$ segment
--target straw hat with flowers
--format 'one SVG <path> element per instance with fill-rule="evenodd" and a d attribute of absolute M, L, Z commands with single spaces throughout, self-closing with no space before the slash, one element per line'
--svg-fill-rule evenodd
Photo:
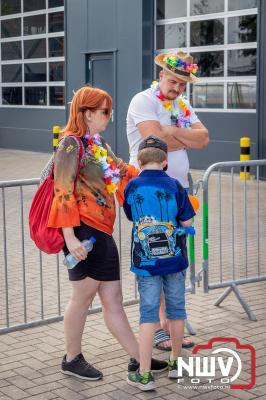
<path fill-rule="evenodd" d="M 174 76 L 186 82 L 190 82 L 194 83 L 200 81 L 195 75 L 198 69 L 198 65 L 193 63 L 193 57 L 190 55 L 179 50 L 176 54 L 170 53 L 161 53 L 156 56 L 154 60 L 156 64 L 164 69 Z"/>

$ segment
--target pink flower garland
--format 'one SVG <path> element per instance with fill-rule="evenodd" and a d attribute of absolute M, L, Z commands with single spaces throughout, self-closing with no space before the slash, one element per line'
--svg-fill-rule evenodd
<path fill-rule="evenodd" d="M 114 194 L 118 188 L 118 184 L 120 180 L 120 172 L 112 158 L 108 156 L 107 149 L 103 147 L 100 134 L 96 134 L 92 136 L 88 133 L 86 133 L 85 137 L 87 140 L 88 146 L 91 153 L 95 158 L 101 165 L 101 169 L 102 169 L 104 173 L 104 177 L 106 185 L 106 189 L 109 194 Z"/>
<path fill-rule="evenodd" d="M 171 101 L 166 98 L 165 97 L 161 92 L 160 89 L 159 84 L 157 81 L 153 81 L 151 87 L 155 90 L 155 94 L 158 99 L 160 99 L 163 103 L 163 107 L 167 110 L 171 112 L 171 116 L 175 117 L 175 122 L 176 126 L 183 128 L 190 128 L 191 124 L 190 120 L 191 112 L 189 108 L 184 100 L 185 100 L 184 96 L 180 96 L 175 100 Z"/>

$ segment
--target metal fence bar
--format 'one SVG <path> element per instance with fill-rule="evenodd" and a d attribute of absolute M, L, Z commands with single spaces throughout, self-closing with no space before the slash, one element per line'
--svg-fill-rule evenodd
<path fill-rule="evenodd" d="M 248 275 L 248 263 L 247 246 L 248 245 L 247 238 L 247 183 L 246 185 L 247 180 L 245 179 L 244 182 L 244 229 L 245 247 L 245 266 L 246 278 Z M 246 173 L 246 166 L 244 166 L 244 175 L 245 177 L 247 176 Z"/>
<path fill-rule="evenodd" d="M 186 293 L 188 293 L 195 294 L 196 288 L 196 282 L 195 261 L 195 240 L 194 236 L 189 234 L 187 238 L 188 246 L 189 268 L 190 277 L 189 278 L 190 285 L 186 289 Z M 189 194 L 194 195 L 194 185 L 192 176 L 189 172 L 188 174 L 189 190 L 188 189 Z M 187 323 L 187 327 L 188 331 L 192 334 L 191 331 L 195 332 L 191 325 L 192 324 Z M 193 224 L 194 222 L 194 217 L 193 219 Z"/>
<path fill-rule="evenodd" d="M 259 214 L 260 204 L 259 197 L 260 193 L 259 176 L 259 166 L 257 166 L 256 171 L 257 192 L 257 258 L 258 272 L 258 276 L 260 276 L 260 221 Z"/>
<path fill-rule="evenodd" d="M 208 209 L 209 211 L 208 196 L 208 183 L 209 175 L 206 175 L 208 171 L 208 169 L 205 173 L 206 177 L 202 182 L 203 194 L 202 217 L 202 253 L 203 263 L 202 267 L 203 275 L 203 285 L 204 293 L 208 293 L 209 279 L 209 271 L 208 267 L 209 263 L 209 246 L 208 242 L 209 238 L 209 228 L 208 226 L 209 222 Z"/>
<path fill-rule="evenodd" d="M 20 186 L 20 201 L 21 207 L 20 211 L 21 215 L 21 232 L 22 252 L 22 260 L 23 288 L 23 296 L 24 316 L 24 321 L 26 324 L 27 320 L 27 306 L 26 287 L 26 280 L 25 261 L 25 252 L 24 233 L 24 213 L 23 192 L 23 188 L 24 187 Z"/>
<path fill-rule="evenodd" d="M 57 316 L 44 319 L 37 320 L 28 322 L 25 324 L 20 324 L 3 328 L 0 329 L 0 335 L 11 332 L 18 331 L 34 327 L 41 326 L 56 322 L 59 322 L 63 320 L 64 316 L 60 315 L 62 316 Z M 98 306 L 88 311 L 88 315 L 98 313 L 102 311 L 102 306 Z M 124 301 L 123 304 L 125 306 L 129 306 L 134 305 L 138 303 L 138 300 L 127 300 L 129 301 Z"/>
<path fill-rule="evenodd" d="M 189 254 L 189 258 L 190 276 L 190 292 L 193 294 L 195 294 L 196 281 L 195 278 L 195 245 L 194 236 L 190 235 L 188 235 Z"/>
<path fill-rule="evenodd" d="M 255 314 L 251 310 L 238 289 L 238 285 L 266 281 L 266 273 L 262 273 L 260 265 L 260 217 L 259 168 L 266 165 L 266 160 L 250 160 L 248 161 L 237 161 L 216 163 L 210 166 L 205 172 L 202 183 L 203 191 L 203 206 L 202 210 L 203 226 L 202 260 L 203 280 L 204 293 L 206 293 L 210 290 L 220 288 L 227 288 L 215 304 L 218 305 L 232 292 L 234 293 L 247 314 L 250 320 L 256 320 Z M 231 266 L 232 280 L 224 279 L 224 268 L 223 257 L 222 232 L 219 226 L 219 250 L 220 254 L 219 277 L 216 282 L 210 282 L 209 271 L 209 241 L 208 243 L 209 234 L 209 179 L 214 171 L 218 171 L 218 195 L 219 201 L 218 220 L 218 224 L 222 223 L 221 203 L 221 195 L 222 191 L 221 182 L 221 170 L 227 170 L 229 167 L 231 170 L 231 220 L 232 232 L 232 254 L 233 256 Z M 235 254 L 235 245 L 234 196 L 234 168 L 244 167 L 244 173 L 246 177 L 247 167 L 256 167 L 257 180 L 256 187 L 257 187 L 256 200 L 257 213 L 254 219 L 257 223 L 255 240 L 257 244 L 257 267 L 250 277 L 248 253 L 248 235 L 249 229 L 247 203 L 248 199 L 247 192 L 247 180 L 244 181 L 243 193 L 244 221 L 244 278 L 240 277 L 236 277 Z"/>
<path fill-rule="evenodd" d="M 232 292 L 235 294 L 241 305 L 249 317 L 249 319 L 253 321 L 257 321 L 255 314 L 253 312 L 250 307 L 244 300 L 236 284 L 235 283 L 231 283 L 229 288 L 225 291 L 215 303 L 214 305 L 217 306 L 219 306 L 226 297 Z"/>
<path fill-rule="evenodd" d="M 8 277 L 7 258 L 7 247 L 6 228 L 6 217 L 5 198 L 5 191 L 3 186 L 2 188 L 2 208 L 3 216 L 2 214 L 3 222 L 3 241 L 4 257 L 4 261 L 5 281 L 5 296 L 6 320 L 6 324 L 8 328 L 9 326 L 9 303 L 8 284 Z"/>
<path fill-rule="evenodd" d="M 15 180 L 7 181 L 0 181 L 0 187 L 3 188 L 12 187 L 27 186 L 38 185 L 40 182 L 40 178 L 32 178 L 30 179 Z"/>
<path fill-rule="evenodd" d="M 122 247 L 121 242 L 122 242 L 121 238 L 122 240 L 122 236 L 121 232 L 122 234 L 121 223 L 121 209 L 119 206 L 119 212 L 118 210 L 119 216 L 119 220 L 118 224 L 119 232 L 119 251 L 120 265 L 122 265 Z M 122 284 L 122 278 L 123 280 L 122 272 L 122 268 L 120 268 L 120 274 L 121 286 Z"/>
<path fill-rule="evenodd" d="M 43 268 L 42 257 L 42 253 L 43 252 L 39 251 L 39 260 L 40 260 L 39 264 L 40 270 L 39 269 L 40 275 L 40 297 L 41 315 L 41 319 L 44 319 L 44 304 L 43 287 Z"/>
<path fill-rule="evenodd" d="M 60 277 L 60 269 L 59 256 L 57 253 L 56 258 L 57 276 L 57 296 L 58 312 L 59 317 L 61 314 L 61 294 Z"/>
<path fill-rule="evenodd" d="M 220 243 L 219 249 L 220 267 L 220 282 L 222 282 L 223 278 L 223 268 L 222 249 L 222 216 L 221 212 L 222 206 L 221 208 L 222 203 L 221 196 L 221 170 L 219 167 L 218 172 L 219 176 L 218 181 L 218 189 L 219 207 L 219 245 Z"/>
<path fill-rule="evenodd" d="M 234 222 L 234 168 L 231 168 L 231 206 L 232 204 L 231 210 L 232 210 L 231 214 L 231 218 L 232 224 L 231 222 L 232 240 L 232 270 L 233 280 L 235 280 L 235 241 Z"/>
<path fill-rule="evenodd" d="M 262 277 L 255 276 L 254 277 L 242 278 L 236 279 L 233 281 L 231 280 L 225 281 L 221 283 L 213 283 L 209 284 L 209 290 L 213 289 L 222 288 L 226 288 L 232 285 L 232 283 L 234 283 L 238 285 L 248 284 L 250 283 L 261 282 L 266 280 L 266 277 L 260 276 Z"/>

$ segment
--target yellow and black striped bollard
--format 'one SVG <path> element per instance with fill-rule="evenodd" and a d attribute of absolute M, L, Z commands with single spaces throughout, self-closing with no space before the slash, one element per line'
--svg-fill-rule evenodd
<path fill-rule="evenodd" d="M 60 130 L 60 126 L 53 126 L 53 151 L 55 151 L 58 145 L 59 137 Z"/>
<path fill-rule="evenodd" d="M 241 138 L 240 139 L 240 161 L 246 161 L 250 160 L 250 138 L 248 137 L 243 137 Z M 250 168 L 249 166 L 243 167 L 245 166 L 241 166 L 240 179 L 243 180 L 249 180 L 250 178 Z"/>

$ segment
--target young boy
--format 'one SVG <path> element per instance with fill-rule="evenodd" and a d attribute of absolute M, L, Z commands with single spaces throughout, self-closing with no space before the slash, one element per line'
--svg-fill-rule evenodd
<path fill-rule="evenodd" d="M 195 214 L 186 192 L 177 180 L 170 177 L 164 172 L 167 168 L 167 143 L 155 136 L 149 136 L 139 145 L 138 160 L 141 171 L 139 176 L 131 180 L 125 190 L 124 210 L 129 220 L 133 221 L 131 257 L 131 271 L 137 275 L 138 288 L 140 300 L 140 331 L 139 335 L 140 349 L 140 367 L 138 371 L 129 373 L 127 381 L 130 385 L 135 386 L 142 390 L 146 391 L 155 389 L 154 379 L 151 370 L 151 361 L 154 331 L 159 320 L 160 292 L 164 291 L 166 311 L 167 318 L 170 322 L 170 334 L 172 342 L 172 351 L 170 355 L 168 378 L 177 378 L 177 357 L 180 356 L 184 331 L 184 322 L 186 318 L 185 305 L 185 284 L 186 268 L 188 267 L 185 232 L 184 227 L 191 226 L 192 218 Z"/>

